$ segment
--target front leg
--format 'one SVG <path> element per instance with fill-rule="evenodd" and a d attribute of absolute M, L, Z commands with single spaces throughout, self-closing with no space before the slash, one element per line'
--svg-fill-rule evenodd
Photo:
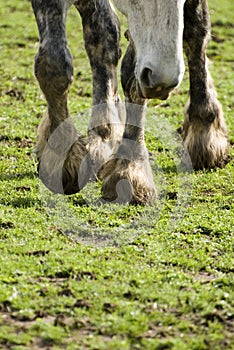
<path fill-rule="evenodd" d="M 92 71 L 93 85 L 93 108 L 88 133 L 88 148 L 93 164 L 94 169 L 97 169 L 105 162 L 112 152 L 112 147 L 115 142 L 121 135 L 121 114 L 119 110 L 119 104 L 120 100 L 118 90 L 117 71 L 117 67 L 120 56 L 120 50 L 119 43 L 120 35 L 119 20 L 116 14 L 110 5 L 109 1 L 91 0 L 86 1 L 75 1 L 75 5 L 79 12 L 82 18 L 83 32 L 85 47 L 89 58 Z"/>
<path fill-rule="evenodd" d="M 222 107 L 217 98 L 217 94 L 208 70 L 208 60 L 206 56 L 206 50 L 210 29 L 210 22 L 208 8 L 206 0 L 187 0 L 185 4 L 184 13 L 185 22 L 184 35 L 184 47 L 188 62 L 190 78 L 190 99 L 187 106 L 182 135 L 183 137 L 185 146 L 189 152 L 194 169 L 212 168 L 216 166 L 223 167 L 227 161 L 229 146 L 227 130 L 223 116 Z"/>
<path fill-rule="evenodd" d="M 125 128 L 122 140 L 117 151 L 112 157 L 102 168 L 99 173 L 99 177 L 103 180 L 103 185 L 102 190 L 104 199 L 113 202 L 128 202 L 132 204 L 152 204 L 156 197 L 156 191 L 154 185 L 153 177 L 149 161 L 148 153 L 144 141 L 144 128 L 145 116 L 146 100 L 139 98 L 136 87 L 135 70 L 135 51 L 134 46 L 130 43 L 122 63 L 121 72 L 121 78 L 126 100 L 126 119 Z"/>
<path fill-rule="evenodd" d="M 65 1 L 55 0 L 51 1 L 43 0 L 31 0 L 38 27 L 40 39 L 40 43 L 38 52 L 35 58 L 35 74 L 47 101 L 48 111 L 40 124 L 38 131 L 38 141 L 36 149 L 36 153 L 39 164 L 39 176 L 46 186 L 53 191 L 66 194 L 71 194 L 77 192 L 84 184 L 80 174 L 87 172 L 85 162 L 81 163 L 87 154 L 85 143 L 79 136 L 70 118 L 67 105 L 67 100 L 69 89 L 73 79 L 73 72 L 72 59 L 67 44 L 65 28 L 66 22 L 66 15 L 71 1 Z"/>

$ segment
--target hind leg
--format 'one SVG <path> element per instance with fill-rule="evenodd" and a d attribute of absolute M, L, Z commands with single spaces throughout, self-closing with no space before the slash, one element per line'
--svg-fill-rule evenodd
<path fill-rule="evenodd" d="M 88 133 L 88 146 L 89 152 L 93 165 L 96 170 L 109 158 L 115 143 L 122 135 L 121 124 L 121 112 L 119 109 L 119 104 L 120 100 L 118 91 L 117 72 L 117 67 L 120 56 L 119 40 L 120 34 L 119 21 L 117 16 L 111 7 L 109 1 L 91 0 L 86 1 L 75 1 L 74 4 L 80 13 L 82 20 L 84 41 L 86 50 L 89 58 L 92 71 L 93 83 L 93 105 L 91 118 Z"/>
<path fill-rule="evenodd" d="M 186 111 L 182 134 L 185 146 L 189 152 L 194 169 L 211 168 L 216 166 L 223 167 L 227 161 L 229 145 L 226 126 L 223 116 L 222 107 L 217 98 L 217 94 L 208 70 L 208 60 L 206 56 L 206 49 L 210 28 L 210 22 L 207 4 L 205 0 L 188 0 L 185 4 L 185 15 L 184 42 L 185 52 L 188 59 L 189 72 L 190 76 L 190 99 L 187 106 Z"/>
<path fill-rule="evenodd" d="M 146 100 L 139 98 L 137 93 L 135 76 L 134 72 L 135 68 L 135 51 L 133 45 L 130 43 L 127 51 L 122 63 L 121 72 L 121 76 L 122 84 L 126 99 L 125 103 L 126 107 L 126 120 L 124 133 L 119 147 L 111 160 L 105 164 L 99 173 L 100 178 L 103 180 L 103 198 L 108 201 L 125 203 L 123 202 L 128 202 L 132 204 L 150 204 L 155 200 L 156 194 L 153 178 L 149 162 L 148 153 L 144 141 L 144 127 Z"/>
<path fill-rule="evenodd" d="M 35 74 L 47 101 L 48 111 L 41 123 L 38 130 L 38 142 L 36 150 L 37 157 L 39 161 L 39 176 L 46 186 L 55 192 L 69 194 L 77 192 L 80 189 L 78 175 L 81 171 L 80 167 L 82 160 L 87 153 L 84 142 L 78 136 L 76 130 L 69 116 L 67 101 L 68 91 L 73 79 L 73 74 L 72 59 L 67 45 L 65 29 L 66 14 L 69 6 L 69 1 L 51 0 L 53 1 L 41 0 L 32 0 L 32 5 L 37 22 L 40 38 L 40 43 L 39 50 L 35 58 Z"/>

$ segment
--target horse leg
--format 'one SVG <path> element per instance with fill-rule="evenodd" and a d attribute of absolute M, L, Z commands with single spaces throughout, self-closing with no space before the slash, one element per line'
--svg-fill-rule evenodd
<path fill-rule="evenodd" d="M 208 60 L 206 56 L 206 50 L 210 29 L 210 19 L 206 0 L 189 0 L 185 2 L 184 15 L 185 20 L 184 37 L 184 47 L 188 62 L 190 78 L 190 99 L 187 106 L 182 134 L 185 146 L 189 152 L 194 169 L 211 168 L 216 166 L 223 167 L 227 161 L 229 145 L 226 126 L 223 116 L 222 107 L 217 98 L 217 94 L 208 70 Z"/>
<path fill-rule="evenodd" d="M 53 1 L 41 0 L 31 0 L 38 27 L 40 39 L 40 43 L 39 50 L 35 58 L 35 74 L 47 101 L 48 111 L 41 123 L 38 130 L 38 142 L 36 150 L 37 157 L 39 161 L 39 176 L 48 188 L 55 192 L 69 194 L 79 191 L 78 177 L 79 169 L 82 160 L 87 153 L 84 142 L 78 136 L 75 128 L 69 116 L 67 101 L 68 91 L 73 79 L 73 74 L 72 59 L 67 44 L 65 29 L 66 15 L 69 6 L 68 1 L 52 0 Z"/>
<path fill-rule="evenodd" d="M 101 165 L 107 160 L 112 152 L 112 148 L 118 139 L 122 136 L 119 104 L 120 100 L 118 91 L 117 70 L 118 61 L 121 55 L 120 52 L 119 42 L 120 36 L 119 19 L 108 1 L 92 0 L 86 1 L 75 1 L 75 5 L 80 14 L 82 19 L 83 31 L 85 46 L 89 59 L 92 71 L 93 85 L 93 105 L 91 118 L 88 133 L 88 147 L 90 156 L 92 160 L 94 169 L 98 170 Z"/>
<path fill-rule="evenodd" d="M 136 86 L 136 81 L 134 72 L 136 63 L 134 46 L 130 43 L 125 56 L 122 62 L 121 73 L 121 78 L 123 89 L 125 94 L 126 116 L 125 128 L 122 140 L 117 151 L 112 158 L 104 165 L 99 173 L 100 178 L 104 181 L 102 190 L 104 199 L 108 201 L 125 203 L 123 202 L 129 202 L 132 204 L 149 204 L 153 202 L 156 196 L 152 173 L 149 162 L 148 153 L 144 141 L 144 122 L 145 116 L 146 100 L 138 97 Z"/>

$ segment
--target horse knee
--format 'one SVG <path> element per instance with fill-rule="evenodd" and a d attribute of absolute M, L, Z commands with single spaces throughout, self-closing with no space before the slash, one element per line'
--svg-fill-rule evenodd
<path fill-rule="evenodd" d="M 72 82 L 73 78 L 73 73 L 72 58 L 68 49 L 66 48 L 57 48 L 53 50 L 41 47 L 40 48 L 35 58 L 35 75 L 39 83 L 42 90 L 48 98 L 51 94 L 59 96 L 63 95 L 68 89 Z"/>

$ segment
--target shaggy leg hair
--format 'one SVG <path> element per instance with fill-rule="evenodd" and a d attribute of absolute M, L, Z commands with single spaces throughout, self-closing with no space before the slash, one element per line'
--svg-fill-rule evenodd
<path fill-rule="evenodd" d="M 206 51 L 210 28 L 209 14 L 207 4 L 205 0 L 188 0 L 185 4 L 185 11 L 184 46 L 188 61 L 190 77 L 190 99 L 186 109 L 185 119 L 182 134 L 185 146 L 187 147 L 194 169 L 211 168 L 217 166 L 221 167 L 225 165 L 228 157 L 229 145 L 226 126 L 223 116 L 222 108 L 217 98 L 217 94 L 208 70 Z"/>
<path fill-rule="evenodd" d="M 120 203 L 141 204 L 145 205 L 149 204 L 153 204 L 156 198 L 156 194 L 153 177 L 148 158 L 148 153 L 145 147 L 142 147 L 142 150 L 137 150 L 137 146 L 132 149 L 138 154 L 133 155 L 129 155 L 129 147 L 127 144 L 125 150 L 122 142 L 121 144 L 121 150 L 119 149 L 117 154 L 115 154 L 114 158 L 107 162 L 103 168 L 99 172 L 100 179 L 104 180 L 102 189 L 103 199 L 116 203 Z"/>
<path fill-rule="evenodd" d="M 86 144 L 86 140 L 78 136 L 71 118 L 66 118 L 55 130 L 48 138 L 45 137 L 50 129 L 48 124 L 49 118 L 45 118 L 39 128 L 39 136 L 41 136 L 41 141 L 39 144 L 43 149 L 37 149 L 37 154 L 39 161 L 38 169 L 40 178 L 49 189 L 56 193 L 67 194 L 71 194 L 75 193 L 84 187 L 84 186 L 92 175 L 91 170 L 92 169 L 90 159 L 87 153 Z"/>
<path fill-rule="evenodd" d="M 126 121 L 124 133 L 118 149 L 110 161 L 103 166 L 98 175 L 103 181 L 102 193 L 105 200 L 123 203 L 128 202 L 132 204 L 152 204 L 156 198 L 156 192 L 154 184 L 152 172 L 150 167 L 148 154 L 144 142 L 145 100 L 137 97 L 135 74 L 134 75 L 135 61 L 135 51 L 133 45 L 130 43 L 127 51 L 122 63 L 121 72 L 122 84 L 126 99 Z"/>
<path fill-rule="evenodd" d="M 222 107 L 220 103 L 216 100 L 214 105 L 216 110 L 211 112 L 204 109 L 202 112 L 202 106 L 199 106 L 201 115 L 197 112 L 197 118 L 191 118 L 192 113 L 190 111 L 191 107 L 191 103 L 188 104 L 184 122 L 182 136 L 184 140 L 184 144 L 190 156 L 194 170 L 198 170 L 203 168 L 210 169 L 216 167 L 224 167 L 228 161 L 229 144 L 226 125 L 223 116 Z M 207 116 L 214 114 L 216 116 L 212 122 L 202 120 L 198 115 Z"/>

